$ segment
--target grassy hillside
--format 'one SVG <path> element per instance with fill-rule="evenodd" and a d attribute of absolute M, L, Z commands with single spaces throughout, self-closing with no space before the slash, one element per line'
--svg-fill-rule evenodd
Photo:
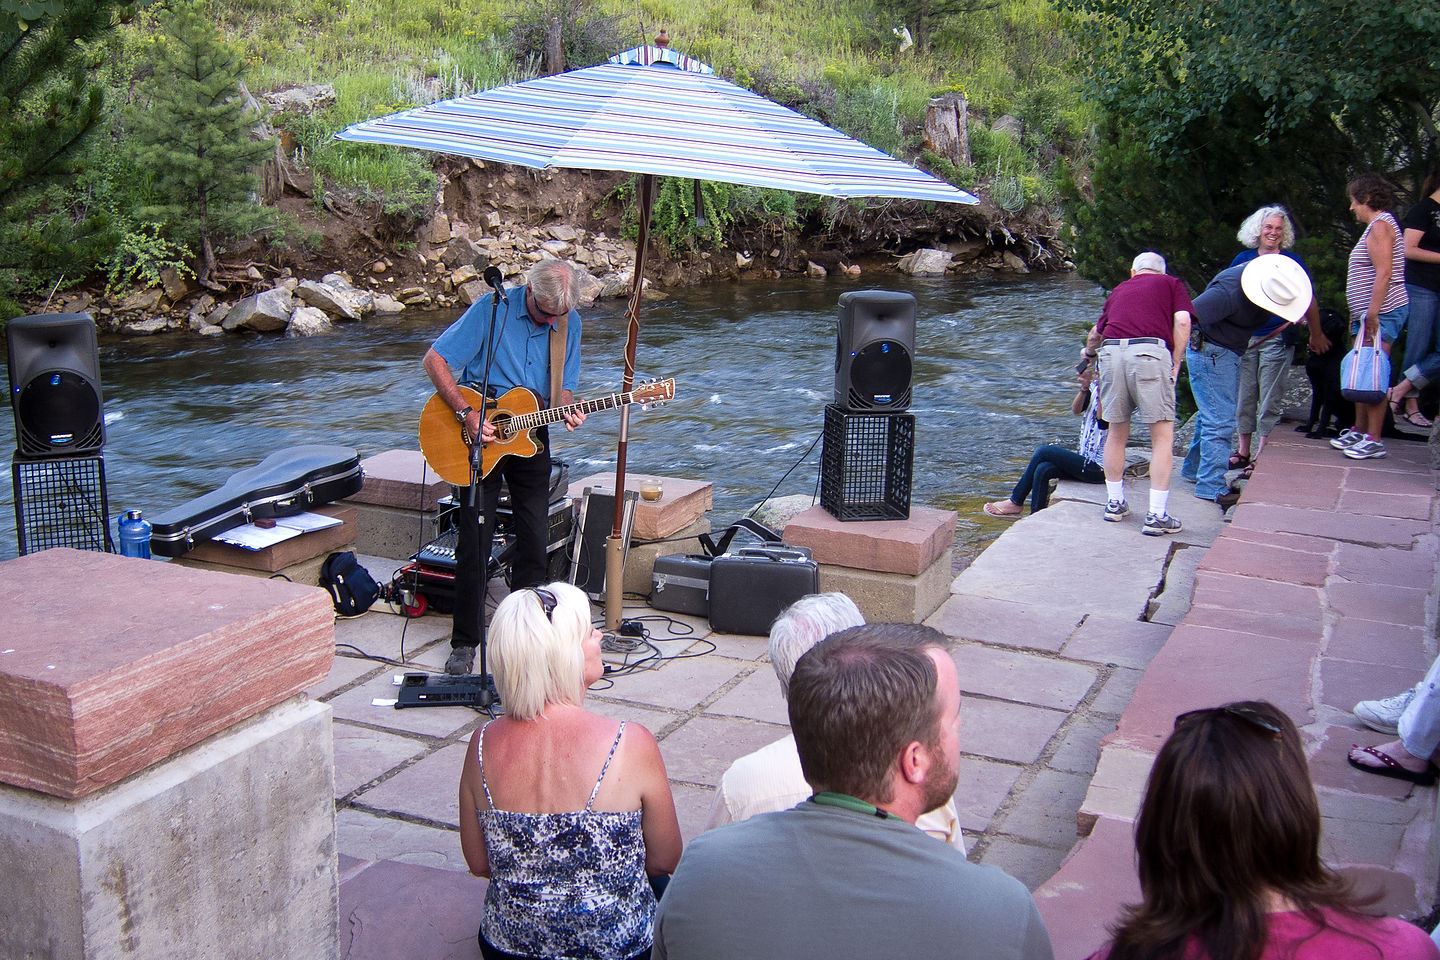
<path fill-rule="evenodd" d="M 450 0 L 230 0 L 216 3 L 216 18 L 248 57 L 251 89 L 262 91 L 300 83 L 333 82 L 339 102 L 326 116 L 287 122 L 325 182 L 375 191 L 400 204 L 420 199 L 424 162 L 400 151 L 334 143 L 329 135 L 348 123 L 426 102 L 537 75 L 545 24 L 555 17 L 563 24 L 570 66 L 585 66 L 667 30 L 675 48 L 707 62 L 724 76 L 908 160 L 919 155 L 926 102 L 939 91 L 966 92 L 976 119 L 988 121 L 1009 112 L 1026 122 L 1027 135 L 1019 146 L 973 125 L 974 169 L 938 171 L 968 188 L 1000 177 L 1021 194 L 1017 201 L 1052 203 L 1057 159 L 1075 148 L 1090 119 L 1068 71 L 1063 24 L 1045 0 L 1004 0 L 992 9 L 940 23 L 928 51 L 902 50 L 894 29 L 905 24 L 860 0 L 797 3 L 774 0 L 523 0 L 498 0 L 474 6 Z"/>

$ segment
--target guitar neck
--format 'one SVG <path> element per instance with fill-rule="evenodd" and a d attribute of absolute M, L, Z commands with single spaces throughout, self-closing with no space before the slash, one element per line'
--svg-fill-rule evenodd
<path fill-rule="evenodd" d="M 623 393 L 613 393 L 608 396 L 590 399 L 559 407 L 550 408 L 512 417 L 509 423 L 509 429 L 516 432 L 543 426 L 561 421 L 568 415 L 575 412 L 582 412 L 588 414 L 629 404 L 634 402 L 634 391 Z"/>

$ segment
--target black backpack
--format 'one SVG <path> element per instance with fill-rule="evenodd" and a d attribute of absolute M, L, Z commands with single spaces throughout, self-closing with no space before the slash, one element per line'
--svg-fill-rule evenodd
<path fill-rule="evenodd" d="M 354 617 L 365 613 L 374 603 L 381 593 L 380 587 L 367 570 L 358 563 L 356 556 L 352 551 L 331 553 L 322 564 L 318 583 L 330 593 L 337 615 L 344 617 Z"/>

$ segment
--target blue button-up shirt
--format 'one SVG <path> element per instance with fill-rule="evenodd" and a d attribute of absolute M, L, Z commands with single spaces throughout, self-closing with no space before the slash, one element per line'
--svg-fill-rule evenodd
<path fill-rule="evenodd" d="M 528 388 L 546 404 L 550 405 L 549 343 L 550 325 L 537 325 L 526 311 L 527 286 L 508 289 L 509 305 L 501 302 L 495 316 L 496 327 L 495 358 L 490 370 L 489 383 L 498 397 L 517 385 Z M 452 368 L 460 370 L 457 382 L 479 385 L 485 376 L 487 336 L 494 293 L 475 302 L 434 342 L 433 348 Z M 578 313 L 572 309 L 567 320 L 567 331 L 562 387 L 573 392 L 577 389 L 581 355 L 581 323 Z"/>

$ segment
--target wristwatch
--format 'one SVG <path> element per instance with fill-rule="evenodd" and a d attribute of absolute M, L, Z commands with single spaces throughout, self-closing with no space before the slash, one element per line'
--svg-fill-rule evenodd
<path fill-rule="evenodd" d="M 455 416 L 458 422 L 463 425 L 466 421 L 466 419 L 471 412 L 473 412 L 473 407 L 467 405 L 462 409 L 455 412 Z"/>

